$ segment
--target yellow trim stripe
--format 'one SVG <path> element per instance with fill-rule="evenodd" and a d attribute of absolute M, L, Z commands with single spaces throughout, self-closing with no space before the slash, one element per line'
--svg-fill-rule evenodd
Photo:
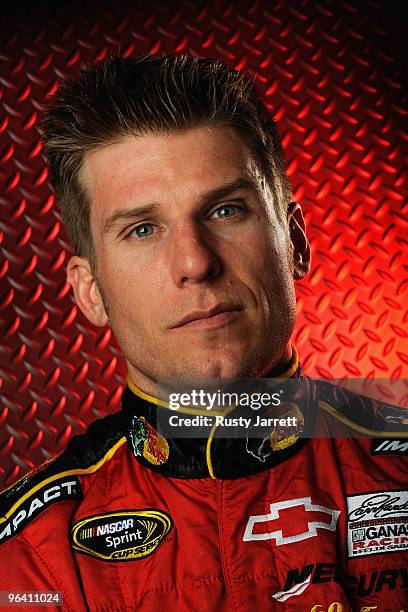
<path fill-rule="evenodd" d="M 322 400 L 319 400 L 318 404 L 320 408 L 321 408 L 330 414 L 338 420 L 349 427 L 361 433 L 369 436 L 382 437 L 386 438 L 391 437 L 408 438 L 408 431 L 407 433 L 391 431 L 384 432 L 376 430 L 366 428 L 355 423 L 343 415 L 339 414 L 337 410 Z"/>
<path fill-rule="evenodd" d="M 211 457 L 211 444 L 214 437 L 216 428 L 218 427 L 217 422 L 214 422 L 210 431 L 209 438 L 208 436 L 206 447 L 206 461 L 208 470 L 211 478 L 216 479 L 216 477 L 214 473 L 213 468 Z M 235 406 L 229 406 L 223 415 L 221 415 L 223 419 L 234 410 Z"/>
<path fill-rule="evenodd" d="M 212 479 L 216 478 L 214 474 L 212 462 L 211 457 L 211 443 L 214 436 L 217 425 L 216 422 L 214 422 L 207 440 L 206 449 L 206 461 L 209 474 Z"/>
<path fill-rule="evenodd" d="M 85 474 L 92 473 L 96 471 L 105 463 L 111 459 L 116 452 L 126 441 L 126 437 L 124 436 L 117 441 L 97 463 L 87 468 L 78 468 L 58 473 L 44 480 L 39 483 L 20 498 L 4 516 L 5 517 L 0 517 L 0 524 L 6 521 L 17 510 L 20 505 L 34 493 L 45 486 L 47 484 L 66 476 Z"/>
<path fill-rule="evenodd" d="M 291 359 L 292 361 L 291 365 L 288 370 L 283 373 L 276 378 L 291 378 L 295 373 L 299 366 L 299 358 L 298 353 L 295 347 L 292 344 L 292 355 Z"/>

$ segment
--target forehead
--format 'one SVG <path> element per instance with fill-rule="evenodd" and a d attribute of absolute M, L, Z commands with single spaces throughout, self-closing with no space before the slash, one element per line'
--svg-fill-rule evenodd
<path fill-rule="evenodd" d="M 192 202 L 203 193 L 239 178 L 257 178 L 257 169 L 250 151 L 243 139 L 232 127 L 197 127 L 180 133 L 157 135 L 129 136 L 118 142 L 97 150 L 89 152 L 85 155 L 82 174 L 82 179 L 91 202 L 91 218 L 96 223 L 119 208 L 154 202 L 163 203 Z"/>

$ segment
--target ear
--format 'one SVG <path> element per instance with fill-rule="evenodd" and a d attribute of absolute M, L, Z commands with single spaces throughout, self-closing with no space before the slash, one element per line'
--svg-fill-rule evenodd
<path fill-rule="evenodd" d="M 305 277 L 310 270 L 311 260 L 310 244 L 309 243 L 306 234 L 306 226 L 301 207 L 297 202 L 291 202 L 288 207 L 287 218 L 291 242 L 293 248 L 292 252 L 293 256 L 293 273 L 294 279 L 299 280 Z"/>
<path fill-rule="evenodd" d="M 105 326 L 108 322 L 108 317 L 102 299 L 96 280 L 91 271 L 91 266 L 87 259 L 80 257 L 74 256 L 68 261 L 67 272 L 67 281 L 72 287 L 77 305 L 89 321 L 97 326 Z"/>

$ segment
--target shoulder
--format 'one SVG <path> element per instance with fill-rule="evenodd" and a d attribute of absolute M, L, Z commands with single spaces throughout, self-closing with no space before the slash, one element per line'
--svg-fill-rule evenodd
<path fill-rule="evenodd" d="M 126 442 L 122 420 L 122 416 L 119 412 L 92 423 L 85 434 L 73 437 L 64 452 L 30 472 L 0 494 L 0 545 L 21 531 L 38 516 L 54 504 L 69 500 L 79 500 L 83 497 L 79 477 L 95 473 L 108 461 L 113 457 L 117 449 Z"/>
<path fill-rule="evenodd" d="M 351 431 L 349 435 L 356 436 L 361 435 L 365 436 L 406 437 L 408 443 L 408 410 L 404 408 L 378 400 L 325 381 L 317 381 L 317 396 L 319 409 L 331 419 L 340 423 Z"/>

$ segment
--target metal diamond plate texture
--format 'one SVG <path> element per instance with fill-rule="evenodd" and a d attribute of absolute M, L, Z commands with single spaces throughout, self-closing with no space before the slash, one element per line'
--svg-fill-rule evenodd
<path fill-rule="evenodd" d="M 9 8 L 1 23 L 0 72 L 0 173 L 1 181 L 0 224 L 0 483 L 7 485 L 64 447 L 71 435 L 83 432 L 89 422 L 118 408 L 126 371 L 109 329 L 92 328 L 77 309 L 65 279 L 65 265 L 71 252 L 49 181 L 38 128 L 42 107 L 63 74 L 75 74 L 81 63 L 102 59 L 108 51 L 121 46 L 123 53 L 183 53 L 219 58 L 229 65 L 255 76 L 265 101 L 278 122 L 286 151 L 288 172 L 298 201 L 304 206 L 313 253 L 313 269 L 307 281 L 297 285 L 298 317 L 294 342 L 310 375 L 325 377 L 407 377 L 408 369 L 406 318 L 406 215 L 404 153 L 406 141 L 402 59 L 399 55 L 407 40 L 402 28 L 402 2 L 270 2 L 257 0 L 236 2 L 95 2 L 33 3 L 37 8 Z"/>

